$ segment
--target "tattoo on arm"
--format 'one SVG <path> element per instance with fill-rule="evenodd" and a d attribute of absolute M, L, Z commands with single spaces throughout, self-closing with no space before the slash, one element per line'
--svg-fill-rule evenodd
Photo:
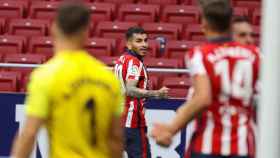
<path fill-rule="evenodd" d="M 157 91 L 155 90 L 149 90 L 141 89 L 136 87 L 138 82 L 137 80 L 128 80 L 126 84 L 126 94 L 131 97 L 144 98 L 153 97 L 157 97 L 158 95 Z"/>

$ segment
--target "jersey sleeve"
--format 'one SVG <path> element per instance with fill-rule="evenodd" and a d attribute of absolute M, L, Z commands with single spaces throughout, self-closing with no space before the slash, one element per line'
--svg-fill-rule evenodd
<path fill-rule="evenodd" d="M 45 119 L 48 117 L 49 113 L 50 100 L 49 97 L 49 88 L 50 86 L 48 80 L 44 77 L 47 77 L 41 73 L 36 73 L 36 70 L 35 73 L 32 74 L 30 82 L 28 86 L 27 96 L 25 101 L 26 109 L 26 114 L 29 116 L 33 116 Z"/>
<path fill-rule="evenodd" d="M 190 74 L 191 76 L 200 75 L 205 75 L 206 73 L 205 64 L 204 66 L 203 59 L 203 54 L 199 48 L 195 48 L 187 54 L 186 64 L 189 69 Z"/>
<path fill-rule="evenodd" d="M 140 74 L 141 74 L 141 70 L 143 65 L 138 61 L 134 59 L 130 59 L 128 62 L 127 67 L 127 73 L 126 80 L 131 79 L 135 80 L 139 80 Z"/>

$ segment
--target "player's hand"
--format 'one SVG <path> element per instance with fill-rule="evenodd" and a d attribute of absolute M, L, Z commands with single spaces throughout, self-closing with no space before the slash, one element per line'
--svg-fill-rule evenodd
<path fill-rule="evenodd" d="M 164 124 L 155 123 L 151 132 L 151 136 L 155 139 L 156 143 L 161 146 L 166 147 L 170 146 L 171 142 L 172 144 L 172 139 L 173 135 L 172 134 L 169 126 Z"/>
<path fill-rule="evenodd" d="M 165 87 L 162 87 L 162 88 L 158 90 L 158 97 L 161 98 L 168 98 L 168 96 L 169 88 Z"/>

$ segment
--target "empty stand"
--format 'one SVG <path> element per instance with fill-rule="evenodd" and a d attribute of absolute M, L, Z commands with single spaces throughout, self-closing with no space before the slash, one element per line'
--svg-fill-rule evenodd
<path fill-rule="evenodd" d="M 172 89 L 170 89 L 168 95 L 169 97 L 174 98 L 186 98 L 188 94 L 189 89 L 188 91 L 188 89 L 174 88 Z"/>
<path fill-rule="evenodd" d="M 144 30 L 148 33 L 149 37 L 154 38 L 159 37 L 163 37 L 167 39 L 179 39 L 179 35 L 182 30 L 182 26 L 181 24 L 167 23 L 145 23 L 141 26 L 143 26 Z"/>
<path fill-rule="evenodd" d="M 5 28 L 6 20 L 4 18 L 0 18 L 0 34 L 3 34 L 5 32 Z"/>
<path fill-rule="evenodd" d="M 31 18 L 38 19 L 54 19 L 55 15 L 56 15 L 56 11 L 59 6 L 60 2 L 55 2 L 39 1 L 34 1 L 36 2 L 32 2 L 30 9 L 30 14 L 29 14 Z"/>
<path fill-rule="evenodd" d="M 8 30 L 9 34 L 15 35 L 32 36 L 43 36 L 47 35 L 47 28 L 49 24 L 49 22 L 45 20 L 31 19 L 14 19 L 10 21 Z"/>
<path fill-rule="evenodd" d="M 19 36 L 7 35 L 4 35 L 0 36 L 0 54 L 10 54 L 23 53 L 25 49 L 26 39 L 24 36 Z"/>
<path fill-rule="evenodd" d="M 178 68 L 182 65 L 180 65 L 180 61 L 176 59 L 172 59 L 160 58 L 146 58 L 145 57 L 144 62 L 147 67 L 154 68 Z"/>
<path fill-rule="evenodd" d="M 4 59 L 5 62 L 10 63 L 16 63 L 33 64 L 41 64 L 46 61 L 46 56 L 41 54 L 7 54 Z"/>
<path fill-rule="evenodd" d="M 23 18 L 24 16 L 24 12 L 26 8 L 25 8 L 27 4 L 28 3 L 24 1 L 6 0 L 0 0 L 0 17 L 3 18 Z"/>
<path fill-rule="evenodd" d="M 154 4 L 158 4 L 163 6 L 164 5 L 171 4 L 169 5 L 173 4 L 173 5 L 177 4 L 177 0 L 141 0 L 145 2 L 143 3 Z"/>
<path fill-rule="evenodd" d="M 106 2 L 118 4 L 131 3 L 133 3 L 137 1 L 135 0 L 96 0 L 96 2 Z"/>
<path fill-rule="evenodd" d="M 236 7 L 245 7 L 251 10 L 252 11 L 256 8 L 260 8 L 261 4 L 261 1 L 259 0 L 232 0 L 233 5 Z"/>
<path fill-rule="evenodd" d="M 151 57 L 157 57 L 159 56 L 158 51 L 158 45 L 157 41 L 153 40 L 149 40 L 148 43 L 149 44 L 148 49 L 148 54 L 147 52 L 146 56 Z M 123 54 L 126 50 L 126 41 L 124 40 L 122 40 L 119 45 L 117 54 L 115 55 L 119 56 Z"/>
<path fill-rule="evenodd" d="M 157 76 L 149 76 L 148 81 L 148 88 L 151 90 L 155 90 L 159 88 L 161 87 L 158 87 L 159 85 L 159 80 Z"/>
<path fill-rule="evenodd" d="M 116 5 L 111 3 L 86 3 L 89 8 L 90 8 L 91 12 L 91 17 L 92 21 L 96 22 L 103 21 L 110 21 L 114 19 L 115 18 L 114 15 L 116 15 Z"/>
<path fill-rule="evenodd" d="M 233 14 L 236 16 L 244 16 L 248 17 L 249 15 L 249 10 L 247 8 L 241 7 L 234 7 L 233 10 Z"/>
<path fill-rule="evenodd" d="M 195 6 L 177 5 L 166 5 L 163 10 L 161 20 L 165 22 L 176 23 L 186 24 L 193 23 L 199 23 L 200 19 L 200 13 L 199 8 Z"/>
<path fill-rule="evenodd" d="M 51 37 L 47 37 L 41 36 L 43 37 L 33 37 L 30 39 L 29 46 L 29 50 L 28 48 L 29 53 L 36 54 L 42 54 L 46 56 L 47 58 L 51 58 L 49 57 L 53 56 L 53 41 Z"/>
<path fill-rule="evenodd" d="M 190 88 L 191 84 L 191 82 L 190 78 L 182 77 L 167 77 L 163 79 L 162 86 L 165 86 L 172 89 L 173 88 L 181 89 L 185 89 L 185 90 L 189 88 Z"/>
<path fill-rule="evenodd" d="M 126 21 L 141 22 L 155 22 L 159 13 L 159 6 L 157 5 L 139 4 L 124 4 L 120 6 L 118 16 L 119 14 L 118 20 L 122 21 Z"/>
<path fill-rule="evenodd" d="M 18 89 L 18 84 L 20 73 L 16 72 L 0 72 L 0 91 L 3 92 L 8 92 L 6 91 L 12 92 L 16 92 Z"/>
<path fill-rule="evenodd" d="M 112 39 L 104 38 L 91 38 L 86 41 L 85 47 L 90 54 L 96 57 L 101 56 L 109 56 L 113 55 L 115 46 L 116 46 L 116 40 Z"/>
<path fill-rule="evenodd" d="M 205 37 L 201 29 L 201 26 L 197 24 L 193 24 L 189 25 L 185 28 L 184 33 L 185 31 L 183 39 L 191 40 L 196 41 L 204 41 L 205 39 Z"/>
<path fill-rule="evenodd" d="M 130 27 L 137 26 L 137 23 L 133 22 L 99 22 L 96 28 L 96 35 L 100 37 L 112 38 L 116 38 L 120 39 L 125 38 L 125 34 L 126 32 Z"/>
<path fill-rule="evenodd" d="M 103 57 L 98 57 L 99 61 L 100 60 L 108 66 L 114 66 L 116 63 L 116 59 L 117 61 L 119 57 L 113 57 L 105 56 Z"/>
<path fill-rule="evenodd" d="M 252 19 L 252 23 L 255 25 L 260 25 L 261 13 L 262 12 L 258 9 L 256 9 L 253 13 Z"/>
<path fill-rule="evenodd" d="M 165 56 L 169 58 L 174 58 L 185 59 L 185 56 L 187 52 L 190 48 L 192 48 L 197 45 L 201 44 L 203 42 L 197 41 L 168 41 L 165 48 Z"/>

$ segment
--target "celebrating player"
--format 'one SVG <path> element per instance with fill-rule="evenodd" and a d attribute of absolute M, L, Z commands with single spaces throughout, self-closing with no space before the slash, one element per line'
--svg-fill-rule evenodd
<path fill-rule="evenodd" d="M 197 127 L 191 141 L 191 158 L 248 158 L 254 154 L 255 147 L 252 114 L 252 102 L 254 93 L 256 93 L 256 87 L 259 74 L 259 61 L 260 59 L 257 47 L 243 45 L 232 41 L 230 37 L 230 29 L 232 13 L 232 8 L 226 3 L 222 1 L 214 1 L 203 6 L 203 11 L 202 28 L 208 40 L 205 44 L 195 47 L 192 51 L 187 54 L 187 61 L 191 76 L 193 80 L 194 94 L 192 98 L 178 109 L 176 117 L 172 120 L 170 124 L 164 124 L 156 123 L 152 131 L 152 135 L 158 144 L 166 146 L 171 145 L 171 139 L 178 131 L 186 126 L 193 118 L 197 118 Z"/>
<path fill-rule="evenodd" d="M 143 58 L 148 51 L 148 36 L 142 28 L 138 27 L 133 27 L 128 30 L 126 34 L 127 44 L 127 51 L 120 57 L 115 66 L 115 73 L 121 81 L 122 86 L 125 93 L 127 95 L 125 104 L 125 108 L 123 116 L 123 125 L 125 128 L 125 149 L 127 153 L 129 158 L 151 158 L 150 147 L 148 140 L 146 136 L 147 129 L 146 124 L 144 113 L 144 106 L 145 98 L 151 97 L 162 98 L 167 98 L 168 88 L 164 87 L 159 90 L 147 90 L 148 76 L 145 66 L 143 63 Z"/>

